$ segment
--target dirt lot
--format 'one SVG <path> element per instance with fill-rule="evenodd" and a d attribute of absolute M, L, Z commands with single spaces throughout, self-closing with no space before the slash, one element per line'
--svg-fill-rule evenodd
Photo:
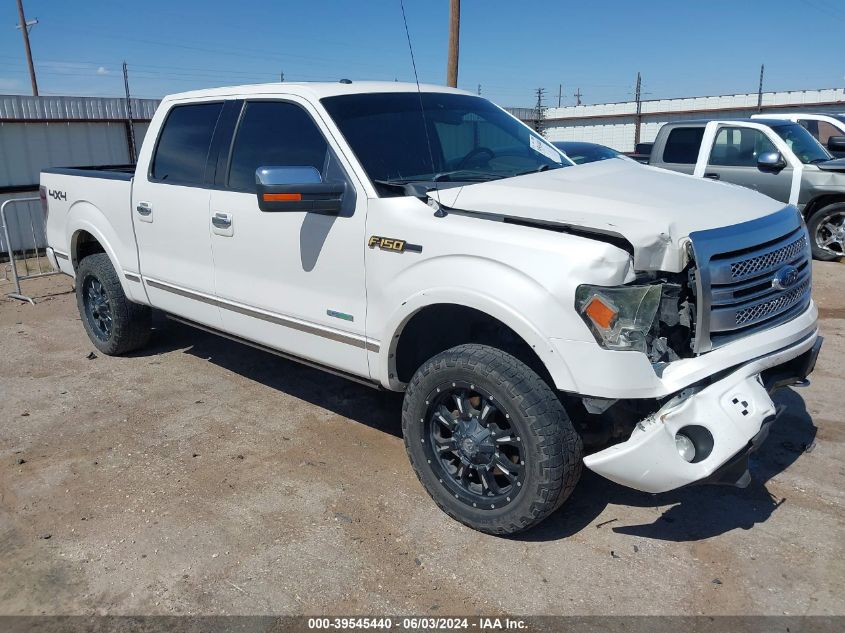
<path fill-rule="evenodd" d="M 400 397 L 372 390 L 167 321 L 158 321 L 152 348 L 128 358 L 87 357 L 93 349 L 79 321 L 69 278 L 60 277 L 24 282 L 38 298 L 35 306 L 0 300 L 0 614 L 218 614 L 229 613 L 294 614 L 845 614 L 845 471 L 842 408 L 845 317 L 844 266 L 835 264 L 816 265 L 816 299 L 821 309 L 825 346 L 810 388 L 779 394 L 788 410 L 753 463 L 754 483 L 747 489 L 703 487 L 654 496 L 627 490 L 587 472 L 571 500 L 539 528 L 517 538 L 503 539 L 475 533 L 438 512 L 415 478 L 405 456 L 399 428 Z"/>

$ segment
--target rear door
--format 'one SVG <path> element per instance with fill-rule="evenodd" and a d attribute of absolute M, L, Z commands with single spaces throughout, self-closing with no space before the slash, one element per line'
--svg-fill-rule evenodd
<path fill-rule="evenodd" d="M 705 129 L 703 125 L 698 126 L 680 126 L 670 130 L 664 143 L 660 146 L 653 147 L 651 156 L 648 164 L 692 175 L 695 168 Z"/>
<path fill-rule="evenodd" d="M 760 171 L 757 166 L 758 156 L 764 153 L 780 151 L 763 130 L 753 127 L 720 125 L 715 133 L 704 173 L 704 177 L 748 187 L 785 203 L 789 203 L 793 179 L 793 167 L 789 165 L 778 173 L 768 173 Z"/>
<path fill-rule="evenodd" d="M 166 311 L 212 327 L 221 327 L 220 315 L 214 299 L 214 274 L 209 225 L 210 185 L 213 181 L 216 164 L 211 155 L 214 138 L 222 138 L 221 127 L 234 124 L 231 102 L 219 100 L 199 103 L 176 104 L 169 110 L 149 156 L 141 156 L 138 163 L 150 165 L 147 172 L 136 174 L 133 189 L 132 211 L 139 251 L 140 271 L 151 304 Z"/>

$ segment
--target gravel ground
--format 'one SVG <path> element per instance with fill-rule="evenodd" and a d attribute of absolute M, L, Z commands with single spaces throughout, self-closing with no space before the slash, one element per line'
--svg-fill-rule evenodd
<path fill-rule="evenodd" d="M 845 614 L 845 471 L 842 408 L 845 301 L 842 264 L 815 264 L 817 298 L 826 342 L 811 387 L 778 395 L 787 410 L 752 463 L 753 483 L 746 489 L 701 487 L 653 496 L 622 488 L 587 471 L 570 501 L 539 528 L 508 540 L 476 533 L 444 516 L 423 491 L 407 461 L 399 432 L 401 396 L 376 391 L 168 321 L 158 320 L 152 348 L 126 358 L 96 357 L 80 323 L 69 277 L 25 281 L 38 304 L 0 303 L 0 614 L 639 614 Z"/>

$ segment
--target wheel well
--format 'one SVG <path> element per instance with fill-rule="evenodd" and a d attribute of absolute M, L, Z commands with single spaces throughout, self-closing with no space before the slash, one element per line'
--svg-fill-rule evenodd
<path fill-rule="evenodd" d="M 532 347 L 512 329 L 494 317 L 473 308 L 451 304 L 437 304 L 423 308 L 411 317 L 402 330 L 395 351 L 395 369 L 398 380 L 407 383 L 419 367 L 427 360 L 441 352 L 461 344 L 474 343 L 489 345 L 508 353 L 524 363 L 533 370 L 555 390 L 554 383 L 547 369 Z"/>
<path fill-rule="evenodd" d="M 75 270 L 80 262 L 86 257 L 93 254 L 106 252 L 98 240 L 91 234 L 83 230 L 76 232 L 72 241 L 72 263 Z"/>
<path fill-rule="evenodd" d="M 845 202 L 845 195 L 839 194 L 824 194 L 813 199 L 805 206 L 804 211 L 805 218 L 808 219 L 817 211 L 831 204 Z"/>

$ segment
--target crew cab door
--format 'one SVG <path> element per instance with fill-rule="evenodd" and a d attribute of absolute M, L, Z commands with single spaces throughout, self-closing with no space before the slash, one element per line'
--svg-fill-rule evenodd
<path fill-rule="evenodd" d="M 327 128 L 311 104 L 292 97 L 286 100 L 249 100 L 244 103 L 225 169 L 218 170 L 216 188 L 211 194 L 211 240 L 215 269 L 215 283 L 224 331 L 288 353 L 361 376 L 368 376 L 365 331 L 366 303 L 364 265 L 366 198 L 347 163 L 333 148 Z M 297 167 L 318 176 L 322 182 L 344 183 L 341 211 L 332 214 L 294 209 L 261 211 L 256 192 L 256 170 L 260 167 L 274 168 Z"/>
<path fill-rule="evenodd" d="M 139 160 L 139 165 L 150 165 L 146 172 L 138 169 L 133 186 L 132 213 L 139 254 L 141 276 L 151 303 L 155 307 L 209 326 L 220 327 L 219 311 L 214 303 L 214 274 L 210 240 L 209 219 L 210 190 L 207 185 L 207 162 L 214 132 L 223 111 L 223 101 L 176 104 L 167 112 L 155 143 L 145 145 Z"/>
<path fill-rule="evenodd" d="M 796 183 L 794 157 L 782 141 L 762 125 L 752 123 L 734 124 L 711 122 L 706 128 L 694 175 L 751 188 L 784 203 L 796 203 L 800 184 L 800 174 Z M 786 162 L 786 166 L 776 173 L 761 171 L 758 167 L 758 157 L 763 153 L 779 152 Z"/>

